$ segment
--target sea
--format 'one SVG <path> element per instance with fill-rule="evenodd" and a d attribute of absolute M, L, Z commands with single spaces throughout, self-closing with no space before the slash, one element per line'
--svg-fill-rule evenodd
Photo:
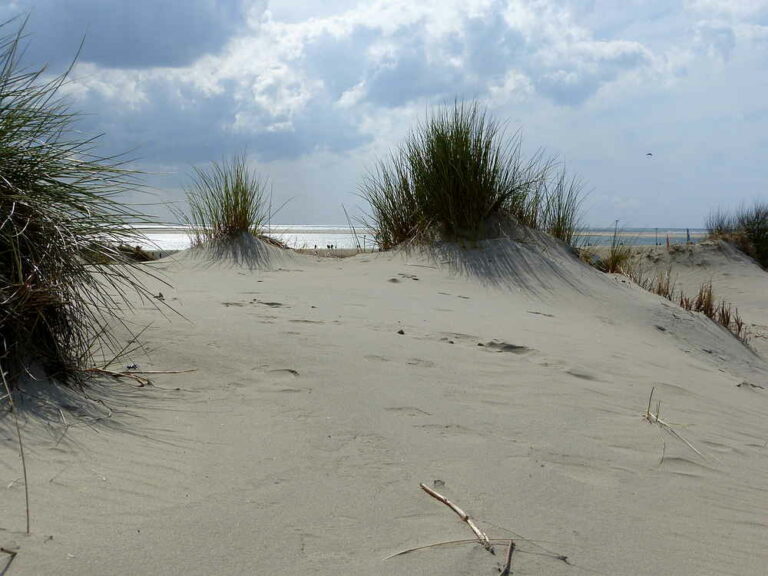
<path fill-rule="evenodd" d="M 377 246 L 372 230 L 365 228 L 350 229 L 349 225 L 314 225 L 274 224 L 265 229 L 265 234 L 282 242 L 292 249 L 358 249 L 364 251 L 376 250 Z M 671 244 L 684 244 L 688 242 L 698 242 L 706 237 L 706 230 L 693 228 L 626 228 L 618 230 L 617 241 L 629 245 L 649 246 Z M 140 244 L 143 249 L 155 252 L 173 252 L 190 248 L 190 239 L 187 227 L 171 224 L 165 225 L 144 225 L 140 229 L 145 238 Z M 614 227 L 586 228 L 578 236 L 577 245 L 596 246 L 610 245 L 613 240 Z"/>

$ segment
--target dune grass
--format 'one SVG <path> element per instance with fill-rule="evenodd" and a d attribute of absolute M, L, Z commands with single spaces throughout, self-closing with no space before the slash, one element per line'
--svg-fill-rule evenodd
<path fill-rule="evenodd" d="M 239 154 L 219 162 L 212 162 L 208 168 L 195 167 L 192 182 L 186 191 L 189 210 L 178 214 L 181 221 L 189 227 L 193 246 L 213 241 L 225 242 L 235 240 L 246 234 L 255 236 L 260 234 L 269 215 L 266 191 L 267 182 L 248 167 L 245 154 Z"/>
<path fill-rule="evenodd" d="M 366 224 L 374 230 L 379 248 L 386 250 L 408 242 L 416 242 L 476 240 L 500 236 L 507 225 L 514 223 L 549 232 L 567 242 L 572 242 L 577 228 L 581 196 L 581 183 L 576 179 L 568 179 L 563 169 L 553 177 L 555 163 L 539 153 L 526 160 L 522 154 L 522 140 L 519 132 L 507 139 L 501 125 L 476 104 L 455 102 L 453 106 L 440 108 L 411 131 L 403 144 L 366 176 L 361 186 L 361 195 L 369 203 L 371 211 Z"/>
<path fill-rule="evenodd" d="M 661 271 L 651 278 L 644 277 L 637 269 L 631 268 L 626 274 L 637 284 L 644 289 L 677 304 L 682 308 L 689 311 L 702 313 L 713 321 L 727 329 L 738 339 L 745 344 L 749 341 L 750 335 L 745 323 L 741 317 L 736 306 L 724 300 L 716 301 L 711 281 L 703 283 L 694 296 L 687 295 L 681 290 L 676 290 L 676 286 L 670 270 Z"/>
<path fill-rule="evenodd" d="M 752 257 L 764 268 L 768 269 L 768 202 L 757 201 L 750 207 L 742 207 L 733 212 L 717 210 L 711 213 L 707 219 L 706 226 L 710 238 L 724 240 L 734 245 L 742 251 Z"/>
<path fill-rule="evenodd" d="M 140 271 L 134 264 L 93 267 L 84 256 L 111 262 L 123 260 L 117 247 L 121 244 L 135 245 L 140 235 L 127 225 L 148 220 L 117 201 L 115 195 L 137 186 L 135 175 L 117 158 L 103 158 L 96 153 L 96 139 L 85 137 L 73 128 L 77 116 L 58 95 L 67 74 L 46 81 L 42 69 L 32 70 L 19 68 L 23 25 L 0 40 L 0 247 L 0 363 L 12 388 L 24 374 L 47 375 L 69 383 L 82 382 L 84 367 L 90 363 L 98 350 L 106 354 L 119 349 L 111 330 L 122 309 L 130 307 L 129 292 L 148 297 Z"/>
<path fill-rule="evenodd" d="M 614 232 L 611 239 L 611 245 L 606 255 L 599 255 L 592 250 L 585 248 L 581 248 L 579 252 L 582 259 L 602 272 L 623 274 L 632 277 L 633 267 L 632 263 L 633 253 L 631 244 L 626 244 L 622 237 L 622 231 L 618 226 L 618 220 L 615 225 Z"/>

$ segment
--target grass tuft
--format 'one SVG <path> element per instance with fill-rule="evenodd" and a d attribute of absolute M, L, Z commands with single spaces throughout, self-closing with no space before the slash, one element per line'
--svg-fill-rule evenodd
<path fill-rule="evenodd" d="M 728 330 L 743 343 L 748 343 L 750 336 L 748 330 L 736 307 L 730 303 L 723 300 L 718 302 L 715 297 L 711 281 L 703 283 L 699 288 L 695 296 L 686 295 L 682 290 L 676 291 L 675 284 L 670 270 L 658 272 L 654 278 L 643 277 L 637 269 L 632 269 L 627 275 L 637 284 L 644 289 L 677 304 L 682 308 L 688 311 L 701 313 Z"/>
<path fill-rule="evenodd" d="M 269 215 L 267 204 L 266 181 L 248 168 L 245 154 L 240 154 L 221 162 L 213 162 L 207 169 L 195 167 L 193 180 L 186 192 L 189 210 L 178 214 L 180 220 L 190 228 L 193 247 L 211 241 L 232 241 L 246 234 L 259 235 Z"/>
<path fill-rule="evenodd" d="M 593 265 L 601 271 L 607 273 L 617 273 L 631 276 L 632 272 L 632 247 L 621 240 L 621 236 L 617 221 L 615 225 L 614 231 L 611 242 L 610 250 L 606 256 L 593 260 Z"/>
<path fill-rule="evenodd" d="M 756 202 L 750 207 L 741 207 L 733 213 L 717 210 L 711 213 L 708 218 L 706 224 L 710 238 L 724 240 L 734 245 L 742 251 L 752 257 L 764 268 L 768 269 L 768 202 Z"/>
<path fill-rule="evenodd" d="M 58 95 L 67 74 L 45 81 L 42 70 L 20 69 L 22 25 L 15 32 L 0 38 L 0 362 L 6 370 L 10 388 L 25 374 L 43 374 L 70 383 L 82 383 L 82 370 L 99 350 L 106 353 L 120 348 L 110 332 L 122 309 L 130 307 L 128 292 L 150 297 L 142 282 L 142 272 L 133 264 L 93 267 L 88 261 L 118 262 L 123 260 L 118 245 L 137 245 L 140 235 L 129 225 L 148 221 L 144 216 L 117 202 L 114 196 L 136 186 L 135 173 L 128 170 L 119 158 L 99 156 L 95 151 L 96 139 L 83 137 L 73 126 L 77 116 Z"/>
<path fill-rule="evenodd" d="M 366 176 L 361 187 L 361 195 L 368 201 L 371 211 L 367 224 L 375 231 L 375 238 L 380 248 L 386 250 L 405 243 L 415 242 L 476 240 L 501 236 L 507 224 L 514 223 L 545 231 L 571 244 L 578 226 L 582 185 L 577 179 L 567 177 L 564 168 L 555 172 L 555 164 L 538 153 L 526 161 L 522 154 L 522 140 L 519 132 L 506 139 L 502 126 L 475 103 L 456 102 L 433 113 L 410 133 L 403 144 Z"/>

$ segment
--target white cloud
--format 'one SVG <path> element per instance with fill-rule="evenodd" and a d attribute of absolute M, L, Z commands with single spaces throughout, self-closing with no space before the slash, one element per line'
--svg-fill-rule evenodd
<path fill-rule="evenodd" d="M 137 147 L 151 162 L 174 166 L 210 160 L 246 147 L 262 167 L 279 171 L 281 185 L 290 186 L 291 176 L 311 172 L 312 185 L 332 196 L 338 187 L 322 178 L 324 161 L 333 164 L 337 181 L 354 182 L 366 164 L 400 140 L 428 106 L 459 98 L 478 98 L 503 119 L 524 124 L 533 146 L 546 145 L 585 163 L 588 178 L 603 186 L 622 188 L 619 197 L 643 197 L 633 162 L 600 160 L 636 145 L 641 150 L 651 138 L 641 130 L 646 118 L 654 126 L 653 145 L 660 150 L 665 140 L 681 148 L 695 147 L 680 137 L 678 124 L 682 111 L 714 126 L 732 126 L 717 115 L 724 105 L 753 120 L 755 136 L 749 141 L 760 150 L 759 128 L 768 133 L 768 115 L 759 116 L 760 102 L 731 99 L 723 83 L 740 86 L 741 100 L 768 80 L 761 62 L 768 46 L 768 1 L 688 0 L 683 5 L 662 0 L 628 0 L 619 4 L 608 0 L 373 0 L 334 0 L 318 3 L 283 0 L 277 2 L 226 0 L 242 16 L 235 27 L 223 19 L 204 48 L 161 54 L 140 68 L 119 50 L 80 62 L 67 89 L 94 132 L 106 132 L 116 151 Z M 694 163 L 691 152 L 667 150 L 668 154 Z M 675 180 L 672 168 L 667 178 L 655 181 L 659 190 Z M 30 23 L 33 43 L 47 40 L 34 32 L 35 15 Z M 19 5 L 48 4 L 54 0 L 22 0 Z M 211 14 L 215 3 L 194 0 Z M 698 124 L 691 119 L 684 128 L 691 133 Z M 48 50 L 67 52 L 61 45 L 50 44 Z M 612 206 L 612 211 L 629 210 L 625 203 Z M 707 143 L 697 143 L 696 151 L 708 151 Z M 96 0 L 76 0 L 82 7 Z M 712 134 L 711 142 L 728 139 Z M 97 0 L 106 5 L 118 0 Z"/>
<path fill-rule="evenodd" d="M 768 14 L 768 0 L 686 0 L 685 4 L 687 9 L 696 12 L 706 14 L 726 16 L 742 19 Z"/>

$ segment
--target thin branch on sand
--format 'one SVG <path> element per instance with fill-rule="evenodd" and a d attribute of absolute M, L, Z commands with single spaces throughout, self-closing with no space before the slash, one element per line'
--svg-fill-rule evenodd
<path fill-rule="evenodd" d="M 14 416 L 15 428 L 16 428 L 24 479 L 25 497 L 26 521 L 26 533 L 30 535 L 30 513 L 28 483 L 27 469 L 23 444 L 17 410 L 15 404 L 6 376 L 4 369 L 0 365 L 0 373 L 9 403 Z M 2 551 L 15 556 L 15 553 L 12 553 L 3 548 Z"/>
<path fill-rule="evenodd" d="M 494 552 L 493 548 L 486 534 L 481 530 L 477 526 L 470 516 L 456 505 L 440 494 L 421 483 L 420 486 L 426 493 L 447 506 L 452 510 L 468 525 L 484 548 L 493 554 Z"/>
<path fill-rule="evenodd" d="M 653 424 L 658 424 L 663 429 L 681 441 L 700 457 L 706 460 L 708 458 L 689 441 L 673 429 L 672 425 L 660 418 L 660 407 L 661 401 L 657 402 L 655 415 L 651 409 L 653 395 L 656 387 L 653 387 L 649 396 L 648 405 L 646 412 L 644 415 L 644 419 Z"/>

